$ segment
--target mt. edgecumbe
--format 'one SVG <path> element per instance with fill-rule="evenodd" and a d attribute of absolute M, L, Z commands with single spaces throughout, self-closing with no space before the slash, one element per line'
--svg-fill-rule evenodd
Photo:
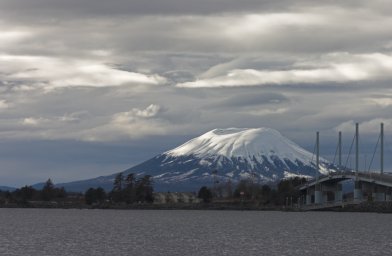
<path fill-rule="evenodd" d="M 227 129 L 215 129 L 193 139 L 174 149 L 168 151 L 142 163 L 124 171 L 124 175 L 134 173 L 141 176 L 148 174 L 153 177 L 155 191 L 197 191 L 202 185 L 212 186 L 214 174 L 216 179 L 221 182 L 237 182 L 251 177 L 261 183 L 276 182 L 284 178 L 299 176 L 312 177 L 316 176 L 316 156 L 302 148 L 273 129 L 267 128 L 229 128 Z M 57 184 L 71 191 L 84 191 L 90 187 L 102 187 L 111 190 L 115 174 L 92 179 L 67 183 Z M 325 174 L 332 165 L 324 159 L 320 159 L 320 173 Z"/>

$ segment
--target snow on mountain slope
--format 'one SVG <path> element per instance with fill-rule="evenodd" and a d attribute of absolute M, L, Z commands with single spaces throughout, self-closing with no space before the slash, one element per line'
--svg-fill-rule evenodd
<path fill-rule="evenodd" d="M 226 129 L 215 129 L 187 142 L 185 144 L 164 153 L 173 157 L 185 156 L 189 156 L 193 155 L 199 158 L 215 156 L 222 156 L 228 158 L 242 158 L 251 161 L 255 158 L 262 161 L 262 156 L 267 156 L 269 159 L 272 156 L 278 156 L 282 159 L 286 159 L 294 162 L 298 160 L 304 163 L 310 163 L 312 158 L 312 154 L 288 139 L 284 137 L 276 130 L 268 128 L 256 128 L 252 129 L 240 128 L 230 128 Z"/>

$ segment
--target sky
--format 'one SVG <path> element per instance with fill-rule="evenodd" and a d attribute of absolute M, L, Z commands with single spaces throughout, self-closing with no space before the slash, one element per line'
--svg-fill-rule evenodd
<path fill-rule="evenodd" d="M 307 1 L 241 0 L 110 0 L 0 0 L 0 185 L 19 186 L 43 181 L 50 177 L 56 182 L 65 182 L 115 173 L 137 164 L 214 128 L 243 127 L 268 127 L 276 129 L 309 151 L 313 151 L 316 130 L 321 133 L 321 154 L 328 159 L 333 159 L 337 141 L 337 131 L 343 131 L 344 152 L 348 152 L 353 135 L 355 122 L 360 123 L 361 168 L 366 169 L 376 146 L 381 121 L 385 124 L 385 155 L 392 154 L 392 6 L 388 0 Z M 392 170 L 392 160 L 386 155 L 386 169 Z M 373 169 L 379 168 L 375 160 Z"/>

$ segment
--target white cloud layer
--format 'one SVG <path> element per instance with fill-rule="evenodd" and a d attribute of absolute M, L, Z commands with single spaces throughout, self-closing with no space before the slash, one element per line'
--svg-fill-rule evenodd
<path fill-rule="evenodd" d="M 13 44 L 17 43 L 31 36 L 31 33 L 27 31 L 13 30 L 9 31 L 4 30 L 0 31 L 0 48 L 4 47 L 9 47 Z"/>
<path fill-rule="evenodd" d="M 80 133 L 81 139 L 89 141 L 106 141 L 115 140 L 123 138 L 132 139 L 139 139 L 146 136 L 166 134 L 169 126 L 168 123 L 158 117 L 159 113 L 163 110 L 160 105 L 152 104 L 143 109 L 134 108 L 129 111 L 117 113 L 113 114 L 110 121 L 106 124 L 90 129 L 84 131 Z"/>
<path fill-rule="evenodd" d="M 324 56 L 316 61 L 309 61 L 296 63 L 288 70 L 267 70 L 239 69 L 229 70 L 225 75 L 221 76 L 215 77 L 177 84 L 178 87 L 196 88 L 201 87 L 222 87 L 245 86 L 252 86 L 274 84 L 312 84 L 332 82 L 338 83 L 352 82 L 366 80 L 391 79 L 392 75 L 392 55 L 376 53 L 372 54 L 359 54 L 335 53 Z"/>
<path fill-rule="evenodd" d="M 0 79 L 7 83 L 18 82 L 26 85 L 37 86 L 47 89 L 51 89 L 65 87 L 85 86 L 92 87 L 101 87 L 118 86 L 126 84 L 138 84 L 155 85 L 165 83 L 165 78 L 158 75 L 147 75 L 139 73 L 120 70 L 102 62 L 94 60 L 70 59 L 65 59 L 49 57 L 25 56 L 0 55 Z"/>
<path fill-rule="evenodd" d="M 6 109 L 10 107 L 9 103 L 8 103 L 4 100 L 0 100 L 0 110 L 2 110 Z"/>
<path fill-rule="evenodd" d="M 25 118 L 22 120 L 22 124 L 28 126 L 37 126 L 43 122 L 44 121 L 48 121 L 46 120 L 41 118 L 27 117 L 29 118 Z"/>
<path fill-rule="evenodd" d="M 372 98 L 368 98 L 367 101 L 373 104 L 375 104 L 382 107 L 382 108 L 386 108 L 390 106 L 392 106 L 392 95 L 389 97 L 380 97 Z"/>

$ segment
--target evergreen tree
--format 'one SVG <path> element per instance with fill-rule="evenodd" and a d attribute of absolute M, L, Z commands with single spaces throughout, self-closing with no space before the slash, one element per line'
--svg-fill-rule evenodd
<path fill-rule="evenodd" d="M 106 198 L 106 192 L 100 187 L 96 189 L 92 188 L 89 188 L 85 193 L 85 198 L 86 204 L 90 204 L 89 205 L 96 203 L 103 203 Z"/>
<path fill-rule="evenodd" d="M 133 188 L 135 184 L 135 175 L 132 173 L 131 173 L 127 175 L 125 180 L 125 184 L 126 188 Z"/>
<path fill-rule="evenodd" d="M 152 180 L 150 175 L 146 175 L 140 179 L 137 180 L 136 185 L 135 192 L 136 196 L 136 200 L 139 202 L 149 202 L 149 203 L 153 202 L 153 187 Z"/>
<path fill-rule="evenodd" d="M 292 198 L 296 198 L 300 196 L 300 194 L 297 188 L 300 185 L 306 182 L 306 180 L 307 179 L 303 178 L 296 177 L 291 179 L 282 180 L 278 183 L 277 190 L 278 197 L 277 202 L 277 204 L 283 205 L 285 204 L 287 199 Z"/>
<path fill-rule="evenodd" d="M 237 185 L 235 190 L 234 192 L 234 196 L 236 197 L 240 197 L 244 199 L 248 199 L 254 198 L 254 194 L 253 183 L 249 180 L 241 180 Z"/>
<path fill-rule="evenodd" d="M 32 200 L 36 193 L 37 192 L 33 187 L 29 186 L 25 186 L 15 191 L 15 193 L 19 200 L 23 202 L 24 203 L 30 200 Z"/>
<path fill-rule="evenodd" d="M 121 173 L 117 174 L 114 181 L 113 188 L 110 194 L 111 199 L 115 202 L 122 202 L 124 201 L 123 184 L 123 175 L 124 174 Z"/>
<path fill-rule="evenodd" d="M 272 196 L 274 191 L 267 185 L 262 185 L 260 193 L 260 202 L 265 205 L 270 203 L 272 200 Z"/>
<path fill-rule="evenodd" d="M 95 198 L 95 189 L 93 188 L 89 188 L 85 193 L 85 200 L 86 204 L 91 205 L 91 204 L 95 203 L 96 199 Z"/>
<path fill-rule="evenodd" d="M 95 192 L 96 198 L 96 199 L 99 203 L 103 203 L 105 201 L 107 197 L 106 193 L 104 189 L 100 187 L 98 187 Z"/>
<path fill-rule="evenodd" d="M 41 192 L 41 196 L 42 200 L 47 201 L 53 200 L 55 197 L 56 196 L 55 193 L 54 185 L 51 179 L 49 178 L 45 183 L 45 184 Z"/>
<path fill-rule="evenodd" d="M 207 203 L 211 202 L 212 197 L 212 193 L 210 189 L 209 190 L 206 186 L 202 186 L 204 187 L 201 187 L 198 193 L 198 198 L 201 198 L 202 199 L 204 203 Z"/>
<path fill-rule="evenodd" d="M 60 187 L 62 188 L 55 188 L 55 197 L 58 198 L 62 198 L 60 199 L 66 198 L 67 194 L 64 188 L 65 187 Z"/>
<path fill-rule="evenodd" d="M 124 174 L 120 173 L 118 174 L 117 174 L 115 178 L 113 187 L 113 191 L 118 191 L 116 192 L 122 191 L 123 187 L 123 175 Z"/>
<path fill-rule="evenodd" d="M 136 199 L 136 192 L 135 183 L 136 181 L 135 176 L 133 173 L 129 173 L 131 174 L 128 174 L 125 180 L 125 186 L 124 193 L 125 201 L 129 204 L 134 203 Z"/>

